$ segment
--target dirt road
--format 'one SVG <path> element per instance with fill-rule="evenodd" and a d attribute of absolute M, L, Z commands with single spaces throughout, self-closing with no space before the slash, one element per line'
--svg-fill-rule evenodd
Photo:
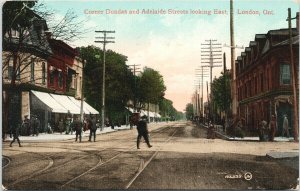
<path fill-rule="evenodd" d="M 3 184 L 7 189 L 28 190 L 38 189 L 43 190 L 68 190 L 75 189 L 79 190 L 100 189 L 287 189 L 295 186 L 298 176 L 298 158 L 279 160 L 270 159 L 265 156 L 268 151 L 291 151 L 298 152 L 298 144 L 286 142 L 261 143 L 257 142 L 230 142 L 219 139 L 206 139 L 206 131 L 186 122 L 173 122 L 175 123 L 153 124 L 149 125 L 152 148 L 148 148 L 143 143 L 140 150 L 136 150 L 136 130 L 125 130 L 103 135 L 97 137 L 97 142 L 89 142 L 85 139 L 81 144 L 72 140 L 51 142 L 23 143 L 24 147 L 16 147 L 10 148 L 7 143 L 3 143 L 3 157 L 2 162 Z"/>

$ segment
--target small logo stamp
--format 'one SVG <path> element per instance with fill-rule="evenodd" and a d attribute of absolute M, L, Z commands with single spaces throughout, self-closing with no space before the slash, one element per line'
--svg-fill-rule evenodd
<path fill-rule="evenodd" d="M 244 175 L 244 179 L 249 181 L 250 180 L 251 180 L 253 176 L 252 177 L 252 173 L 248 172 L 247 171 Z"/>

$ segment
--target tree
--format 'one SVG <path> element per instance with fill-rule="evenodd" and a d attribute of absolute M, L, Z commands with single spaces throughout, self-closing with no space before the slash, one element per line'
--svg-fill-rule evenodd
<path fill-rule="evenodd" d="M 176 120 L 183 119 L 183 113 L 181 112 L 179 112 L 174 108 L 173 103 L 172 101 L 163 97 L 163 98 L 159 100 L 159 104 L 160 112 L 161 116 L 163 116 L 163 118 L 167 118 L 171 120 Z"/>
<path fill-rule="evenodd" d="M 121 54 L 115 52 L 111 50 L 106 50 L 106 73 L 105 77 L 106 83 L 106 114 L 110 119 L 110 120 L 115 122 L 119 122 L 123 121 L 124 113 L 125 108 L 127 105 L 128 100 L 133 99 L 134 83 L 134 78 L 132 73 L 126 65 L 127 57 Z M 86 47 L 80 47 L 79 49 L 81 57 L 86 61 L 86 66 L 84 70 L 84 93 L 87 100 L 90 104 L 94 106 L 97 110 L 101 110 L 102 88 L 102 73 L 103 65 L 102 59 L 103 51 L 99 48 L 92 46 Z"/>
<path fill-rule="evenodd" d="M 164 84 L 163 78 L 164 77 L 159 74 L 159 72 L 151 68 L 145 67 L 142 73 L 141 74 L 139 85 L 139 98 L 142 103 L 147 103 L 148 105 L 148 114 L 149 112 L 149 103 L 157 104 L 162 97 L 164 96 L 166 88 Z"/>
<path fill-rule="evenodd" d="M 231 104 L 231 98 L 230 79 L 230 75 L 227 71 L 225 74 L 223 72 L 222 75 L 218 78 L 214 79 L 212 85 L 212 95 L 214 104 L 216 109 L 220 111 L 225 111 L 226 113 Z"/>
<path fill-rule="evenodd" d="M 188 120 L 192 120 L 194 116 L 193 115 L 193 104 L 192 103 L 188 103 L 186 106 L 185 110 L 186 112 L 186 119 Z"/>

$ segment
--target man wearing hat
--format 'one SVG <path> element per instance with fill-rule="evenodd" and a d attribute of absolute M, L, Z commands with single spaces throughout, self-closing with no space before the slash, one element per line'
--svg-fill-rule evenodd
<path fill-rule="evenodd" d="M 145 119 L 145 118 L 147 119 L 146 115 L 145 117 L 144 115 L 141 120 L 140 115 L 141 114 L 136 114 L 138 115 L 135 115 L 134 119 L 135 125 L 136 123 L 138 133 L 137 140 L 137 149 L 140 149 L 139 144 L 140 146 L 140 141 L 141 137 L 143 137 L 145 141 L 149 148 L 153 146 L 151 144 L 150 146 L 148 131 L 147 127 L 147 123 Z"/>

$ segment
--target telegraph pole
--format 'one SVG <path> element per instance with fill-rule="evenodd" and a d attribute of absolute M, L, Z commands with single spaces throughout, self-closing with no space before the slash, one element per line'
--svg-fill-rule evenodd
<path fill-rule="evenodd" d="M 112 37 L 106 37 L 107 33 L 115 33 L 115 31 L 109 31 L 103 30 L 105 31 L 94 31 L 97 33 L 103 33 L 104 36 L 102 37 L 96 37 L 96 39 L 102 39 L 104 40 L 96 41 L 94 42 L 97 43 L 102 43 L 103 45 L 103 71 L 102 76 L 103 74 L 102 95 L 102 113 L 101 111 L 102 119 L 101 125 L 102 130 L 104 128 L 105 112 L 105 56 L 106 50 L 105 50 L 107 42 L 108 43 L 115 43 L 115 41 L 111 41 L 116 38 Z M 106 39 L 111 39 L 110 41 Z"/>
<path fill-rule="evenodd" d="M 127 65 L 133 67 L 134 82 L 134 89 L 135 87 L 134 92 L 134 112 L 137 112 L 136 105 L 136 74 L 137 72 L 141 72 L 139 67 L 138 69 L 137 67 L 142 66 L 139 64 L 135 64 L 131 65 Z M 132 68 L 129 69 L 132 70 Z"/>
<path fill-rule="evenodd" d="M 200 52 L 205 54 L 201 54 L 201 63 L 205 64 L 209 64 L 207 65 L 203 65 L 203 67 L 209 67 L 210 69 L 210 92 L 212 92 L 212 69 L 215 67 L 222 67 L 222 65 L 214 65 L 217 64 L 222 64 L 222 48 L 221 43 L 213 43 L 217 41 L 218 40 L 213 40 L 209 39 L 211 40 L 204 40 L 209 43 L 205 44 L 200 44 L 205 46 L 201 49 L 203 50 Z M 215 116 L 213 110 L 213 98 L 211 101 L 211 110 L 213 117 L 213 124 L 215 120 Z M 210 114 L 211 116 L 211 113 Z"/>
<path fill-rule="evenodd" d="M 296 18 L 291 18 L 291 8 L 288 8 L 288 18 L 287 18 L 289 30 L 289 41 L 290 57 L 290 61 L 292 73 L 292 78 L 293 96 L 293 107 L 294 113 L 293 111 L 294 122 L 293 127 L 294 125 L 294 141 L 298 142 L 298 105 L 297 92 L 296 85 L 297 87 L 296 72 L 296 68 L 294 62 L 293 50 L 292 35 L 292 27 L 291 20 Z"/>
<path fill-rule="evenodd" d="M 204 96 L 203 92 L 204 82 L 204 77 L 209 77 L 208 71 L 205 67 L 201 66 L 202 67 L 198 69 L 197 67 L 196 72 L 196 78 L 197 78 L 201 79 L 199 81 L 199 93 L 200 91 L 200 87 L 201 89 L 201 98 L 199 106 L 200 104 L 200 115 L 204 116 L 204 115 L 203 111 L 204 113 L 203 99 L 204 101 L 203 94 Z"/>

